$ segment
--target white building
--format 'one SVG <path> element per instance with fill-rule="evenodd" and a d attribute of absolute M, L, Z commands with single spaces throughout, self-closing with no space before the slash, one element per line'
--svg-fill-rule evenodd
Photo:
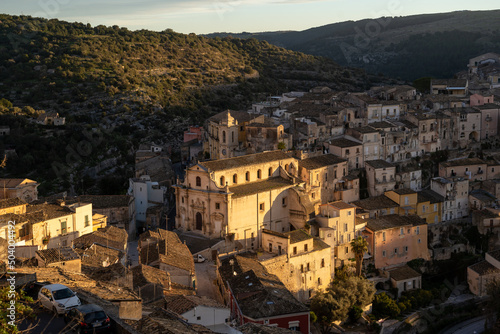
<path fill-rule="evenodd" d="M 139 224 L 146 222 L 146 213 L 148 208 L 157 205 L 163 205 L 166 192 L 166 187 L 160 187 L 158 182 L 153 182 L 148 175 L 144 175 L 139 178 L 133 178 L 129 179 L 129 184 L 128 195 L 134 196 L 135 202 L 135 219 Z"/>

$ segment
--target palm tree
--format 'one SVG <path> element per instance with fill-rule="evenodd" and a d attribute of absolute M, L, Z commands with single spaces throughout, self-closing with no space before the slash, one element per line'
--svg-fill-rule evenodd
<path fill-rule="evenodd" d="M 358 236 L 358 237 L 352 240 L 351 243 L 351 248 L 355 255 L 356 265 L 356 275 L 359 276 L 361 275 L 361 271 L 363 258 L 364 254 L 368 249 L 368 245 L 366 239 L 360 236 Z"/>

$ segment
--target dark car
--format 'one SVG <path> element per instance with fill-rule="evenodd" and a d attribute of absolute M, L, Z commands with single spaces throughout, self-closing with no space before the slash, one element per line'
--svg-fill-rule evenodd
<path fill-rule="evenodd" d="M 26 294 L 27 296 L 31 297 L 35 300 L 39 299 L 38 298 L 38 294 L 40 290 L 43 286 L 51 284 L 50 282 L 32 282 L 23 287 L 22 289 Z"/>
<path fill-rule="evenodd" d="M 111 328 L 110 319 L 101 307 L 95 304 L 84 304 L 86 305 L 81 305 L 69 311 L 65 317 L 66 322 L 74 322 L 71 326 L 73 328 L 79 333 L 111 333 Z"/>

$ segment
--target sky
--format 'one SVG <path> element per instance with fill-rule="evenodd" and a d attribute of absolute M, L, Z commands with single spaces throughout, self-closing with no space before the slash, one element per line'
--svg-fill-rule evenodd
<path fill-rule="evenodd" d="M 483 10 L 500 9 L 499 0 L 479 0 L 473 1 L 451 0 L 324 0 L 23 0 L 9 1 L 3 0 L 0 9 L 0 13 L 16 15 L 28 15 L 49 18 L 55 18 L 67 21 L 89 23 L 94 26 L 101 24 L 109 26 L 116 25 L 134 30 L 143 29 L 159 31 L 172 28 L 176 32 L 203 34 L 214 32 L 256 32 L 286 30 L 301 30 L 338 22 L 385 16 L 403 16 L 430 13 L 448 12 L 459 10 Z"/>

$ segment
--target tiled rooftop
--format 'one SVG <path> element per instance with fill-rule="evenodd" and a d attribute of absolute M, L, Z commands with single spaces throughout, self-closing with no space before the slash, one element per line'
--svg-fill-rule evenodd
<path fill-rule="evenodd" d="M 367 223 L 367 228 L 373 231 L 385 230 L 386 229 L 397 228 L 405 226 L 412 226 L 425 225 L 427 222 L 416 215 L 402 216 L 395 214 L 380 216 L 376 218 L 370 218 Z"/>
<path fill-rule="evenodd" d="M 500 269 L 497 268 L 491 264 L 487 261 L 481 261 L 481 262 L 474 264 L 468 267 L 480 275 L 491 274 L 500 274 Z"/>
<path fill-rule="evenodd" d="M 0 209 L 24 205 L 27 205 L 27 203 L 20 199 L 16 197 L 16 198 L 1 199 L 0 202 Z"/>
<path fill-rule="evenodd" d="M 332 154 L 325 154 L 323 155 L 309 158 L 299 161 L 299 167 L 302 167 L 308 170 L 312 170 L 341 163 L 346 161 L 348 160 L 344 159 Z"/>
<path fill-rule="evenodd" d="M 369 164 L 371 166 L 376 169 L 383 168 L 393 168 L 397 167 L 395 165 L 384 160 L 378 159 L 376 160 L 370 160 L 365 162 L 365 164 Z"/>
<path fill-rule="evenodd" d="M 232 158 L 209 161 L 200 162 L 199 164 L 204 167 L 211 171 L 218 171 L 241 167 L 246 166 L 265 163 L 287 159 L 292 157 L 285 152 L 277 150 L 279 151 L 263 152 L 264 153 L 251 154 Z"/>
<path fill-rule="evenodd" d="M 344 148 L 348 147 L 361 146 L 362 146 L 362 143 L 358 142 L 345 138 L 340 138 L 332 140 L 329 142 L 332 146 L 336 146 Z"/>
<path fill-rule="evenodd" d="M 391 279 L 393 279 L 397 281 L 400 281 L 414 278 L 422 276 L 421 275 L 421 274 L 417 272 L 405 264 L 404 266 L 393 269 L 389 271 Z"/>
<path fill-rule="evenodd" d="M 293 182 L 285 179 L 281 177 L 275 177 L 263 181 L 253 182 L 235 186 L 228 188 L 233 193 L 233 197 L 239 197 L 246 196 L 274 189 L 289 187 L 293 185 Z"/>
<path fill-rule="evenodd" d="M 460 159 L 451 160 L 444 162 L 440 163 L 440 166 L 446 167 L 465 166 L 482 164 L 486 164 L 486 162 L 485 161 L 478 158 L 464 158 Z"/>
<path fill-rule="evenodd" d="M 368 197 L 368 198 L 361 200 L 352 202 L 352 205 L 353 204 L 361 208 L 369 211 L 372 210 L 382 209 L 389 208 L 395 208 L 400 206 L 395 202 L 384 195 L 380 195 L 378 196 Z"/>
<path fill-rule="evenodd" d="M 39 257 L 44 260 L 45 264 L 55 263 L 59 262 L 75 260 L 76 259 L 80 259 L 80 256 L 70 247 L 64 247 L 60 248 L 54 248 L 36 251 Z"/>

